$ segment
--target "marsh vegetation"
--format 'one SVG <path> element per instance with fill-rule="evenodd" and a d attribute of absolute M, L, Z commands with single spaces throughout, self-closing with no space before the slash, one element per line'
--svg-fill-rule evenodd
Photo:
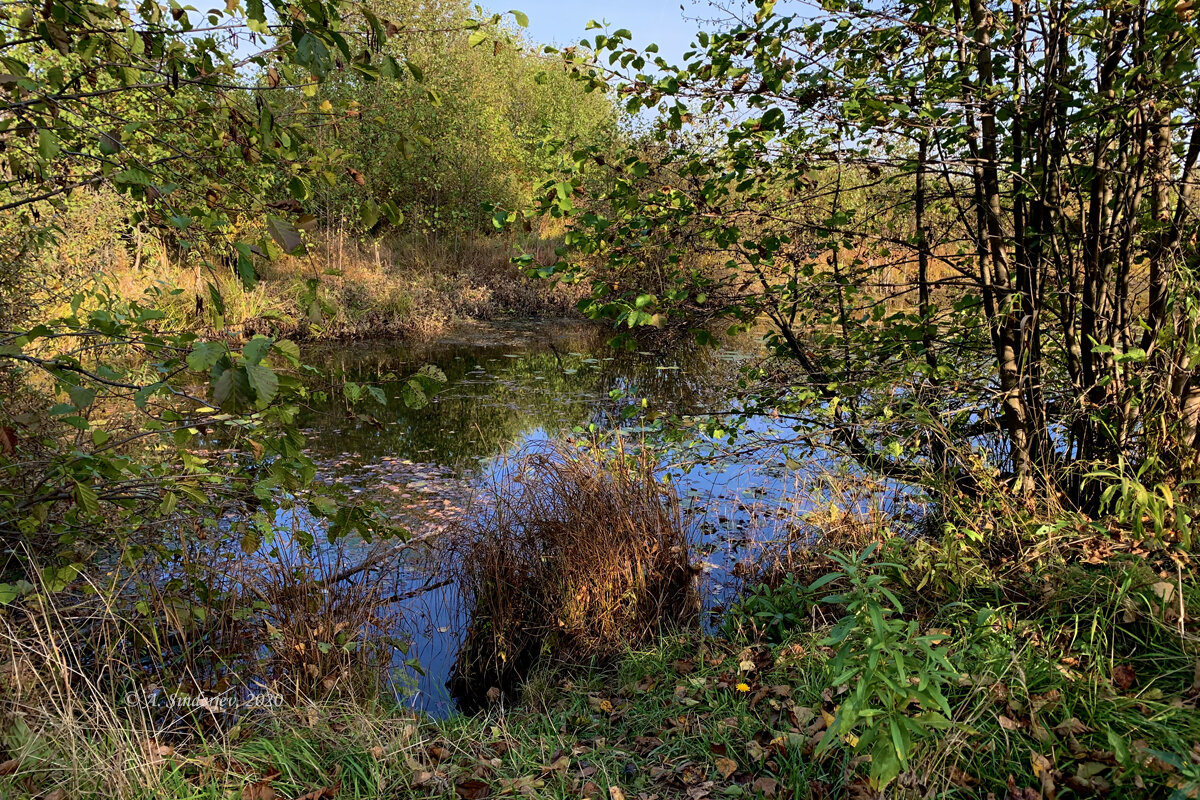
<path fill-rule="evenodd" d="M 680 60 L 633 44 L 632 31 L 596 21 L 568 48 L 531 42 L 521 10 L 493 13 L 456 0 L 232 0 L 223 7 L 19 0 L 0 11 L 0 797 L 22 798 L 541 797 L 623 800 L 668 797 L 1194 797 L 1200 790 L 1200 603 L 1194 558 L 1200 433 L 1199 29 L 1191 2 L 717 2 Z"/>

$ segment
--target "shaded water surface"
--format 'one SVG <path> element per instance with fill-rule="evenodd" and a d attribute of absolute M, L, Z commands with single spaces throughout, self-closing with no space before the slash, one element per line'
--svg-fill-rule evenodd
<path fill-rule="evenodd" d="M 310 359 L 356 383 L 377 382 L 387 394 L 385 406 L 371 399 L 352 405 L 335 392 L 312 407 L 305 421 L 311 452 L 321 466 L 323 480 L 379 500 L 418 537 L 435 543 L 437 533 L 466 508 L 473 488 L 503 468 L 503 457 L 524 446 L 594 428 L 602 431 L 620 427 L 633 437 L 652 436 L 653 420 L 664 415 L 703 415 L 735 409 L 734 392 L 741 364 L 756 356 L 757 340 L 751 338 L 724 349 L 698 348 L 684 341 L 641 352 L 616 351 L 606 345 L 611 332 L 578 323 L 471 325 L 423 346 L 370 343 L 343 345 L 309 354 Z M 796 478 L 796 462 L 787 470 L 778 434 L 769 418 L 756 418 L 735 445 L 697 435 L 665 450 L 663 467 L 692 513 L 700 515 L 698 551 L 704 559 L 706 608 L 720 607 L 737 562 L 748 557 L 748 547 L 785 516 L 781 501 Z M 440 585 L 438 549 L 432 546 L 407 548 L 365 579 L 383 581 L 399 600 L 403 631 L 424 674 L 396 663 L 407 701 L 438 716 L 454 708 L 445 686 L 464 626 L 455 586 Z M 404 378 L 427 363 L 445 372 L 448 385 L 423 408 L 409 408 L 400 397 Z M 340 545 L 344 558 L 362 557 L 369 545 L 351 542 Z"/>

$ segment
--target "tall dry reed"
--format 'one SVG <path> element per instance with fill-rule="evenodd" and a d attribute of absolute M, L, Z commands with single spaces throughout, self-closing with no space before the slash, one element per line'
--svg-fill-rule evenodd
<path fill-rule="evenodd" d="M 451 564 L 471 618 L 451 682 L 452 691 L 467 709 L 482 704 L 492 690 L 506 691 L 517 685 L 540 656 L 553 652 L 584 658 L 609 657 L 658 633 L 662 628 L 695 620 L 698 609 L 688 530 L 675 490 L 655 477 L 655 460 L 644 451 L 584 449 L 558 443 L 529 446 L 496 468 L 496 476 L 452 535 Z"/>

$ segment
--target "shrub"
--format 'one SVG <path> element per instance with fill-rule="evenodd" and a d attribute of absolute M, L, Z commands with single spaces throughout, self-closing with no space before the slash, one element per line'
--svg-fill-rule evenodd
<path fill-rule="evenodd" d="M 663 625 L 694 621 L 698 612 L 688 533 L 675 492 L 656 478 L 654 459 L 645 453 L 606 452 L 553 444 L 525 449 L 499 468 L 496 479 L 454 535 L 453 565 L 471 619 L 451 682 L 451 690 L 467 708 L 481 703 L 489 688 L 509 689 L 522 679 L 541 654 L 554 650 L 582 657 L 609 657 L 657 634 Z"/>
<path fill-rule="evenodd" d="M 761 582 L 750 587 L 745 595 L 730 608 L 722 622 L 722 632 L 731 638 L 741 638 L 745 637 L 779 643 L 807 618 L 813 607 L 813 598 L 803 583 L 793 574 L 786 574 L 777 586 Z"/>
<path fill-rule="evenodd" d="M 821 644 L 838 649 L 829 666 L 828 687 L 850 687 L 816 752 L 823 752 L 843 737 L 857 755 L 870 755 L 870 781 L 879 790 L 896 778 L 908 765 L 915 748 L 934 737 L 935 731 L 950 727 L 952 712 L 944 693 L 960 676 L 948 659 L 949 649 L 940 643 L 944 637 L 920 633 L 917 620 L 903 620 L 903 608 L 897 597 L 885 586 L 886 578 L 870 560 L 877 546 L 872 545 L 857 555 L 830 554 L 842 566 L 842 572 L 832 572 L 809 587 L 813 592 L 836 581 L 849 583 L 849 590 L 824 598 L 825 602 L 844 607 L 847 612 Z"/>

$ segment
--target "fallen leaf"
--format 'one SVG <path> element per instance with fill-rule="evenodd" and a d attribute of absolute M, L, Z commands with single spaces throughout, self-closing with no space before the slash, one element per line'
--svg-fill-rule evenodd
<path fill-rule="evenodd" d="M 737 763 L 733 759 L 722 757 L 717 757 L 714 762 L 718 773 L 722 779 L 728 779 L 737 769 Z"/>
<path fill-rule="evenodd" d="M 340 788 L 340 784 L 337 785 L 327 786 L 310 792 L 296 798 L 296 800 L 325 800 L 328 798 L 335 798 Z"/>
<path fill-rule="evenodd" d="M 13 774 L 20 766 L 19 760 L 15 759 L 10 759 L 0 763 L 0 776 L 5 776 Z"/>
<path fill-rule="evenodd" d="M 523 777 L 514 779 L 502 779 L 499 781 L 502 793 L 506 793 L 528 795 L 534 795 L 545 786 L 545 781 L 534 777 Z"/>
<path fill-rule="evenodd" d="M 777 781 L 773 779 L 765 777 L 760 777 L 753 782 L 752 787 L 753 791 L 761 792 L 764 796 L 769 798 L 774 797 L 777 791 L 778 785 Z"/>
<path fill-rule="evenodd" d="M 241 793 L 241 800 L 274 800 L 277 796 L 275 791 L 270 784 L 271 779 L 265 779 L 244 786 Z"/>
<path fill-rule="evenodd" d="M 613 785 L 609 785 L 608 791 L 610 800 L 626 800 L 623 790 L 619 786 Z"/>
<path fill-rule="evenodd" d="M 589 709 L 595 713 L 611 714 L 615 708 L 610 700 L 597 697 L 590 694 L 587 698 Z"/>
<path fill-rule="evenodd" d="M 434 763 L 440 763 L 451 757 L 451 751 L 443 745 L 435 744 L 427 748 L 427 753 Z"/>
<path fill-rule="evenodd" d="M 1031 757 L 1032 770 L 1035 777 L 1040 779 L 1043 797 L 1052 798 L 1056 796 L 1055 776 L 1053 766 L 1049 759 L 1033 751 Z"/>
<path fill-rule="evenodd" d="M 456 781 L 455 788 L 455 792 L 460 799 L 465 800 L 482 800 L 488 796 L 490 792 L 490 788 L 488 784 L 480 780 L 474 779 Z"/>
<path fill-rule="evenodd" d="M 568 770 L 570 763 L 570 757 L 567 755 L 562 755 L 553 760 L 550 765 L 543 767 L 542 774 L 547 775 L 553 773 L 564 773 Z"/>
<path fill-rule="evenodd" d="M 1061 736 L 1076 735 L 1090 732 L 1094 730 L 1074 716 L 1054 728 L 1054 732 Z"/>
<path fill-rule="evenodd" d="M 949 770 L 949 777 L 951 782 L 957 786 L 968 788 L 978 784 L 978 779 L 955 765 L 950 765 Z"/>
<path fill-rule="evenodd" d="M 1006 800 L 1041 800 L 1040 793 L 1035 789 L 1028 787 L 1017 787 L 1014 776 L 1010 775 L 1007 778 L 1007 784 L 1008 792 Z"/>
<path fill-rule="evenodd" d="M 66 790 L 62 788 L 58 788 L 47 794 L 42 797 L 42 800 L 67 800 L 68 796 Z"/>
<path fill-rule="evenodd" d="M 1122 691 L 1127 691 L 1135 685 L 1136 681 L 1136 674 L 1133 668 L 1127 665 L 1119 665 L 1113 668 L 1112 676 L 1113 684 Z"/>
<path fill-rule="evenodd" d="M 1006 730 L 1013 731 L 1019 730 L 1022 726 L 1019 722 L 1002 714 L 998 716 L 998 721 L 1001 727 Z"/>

